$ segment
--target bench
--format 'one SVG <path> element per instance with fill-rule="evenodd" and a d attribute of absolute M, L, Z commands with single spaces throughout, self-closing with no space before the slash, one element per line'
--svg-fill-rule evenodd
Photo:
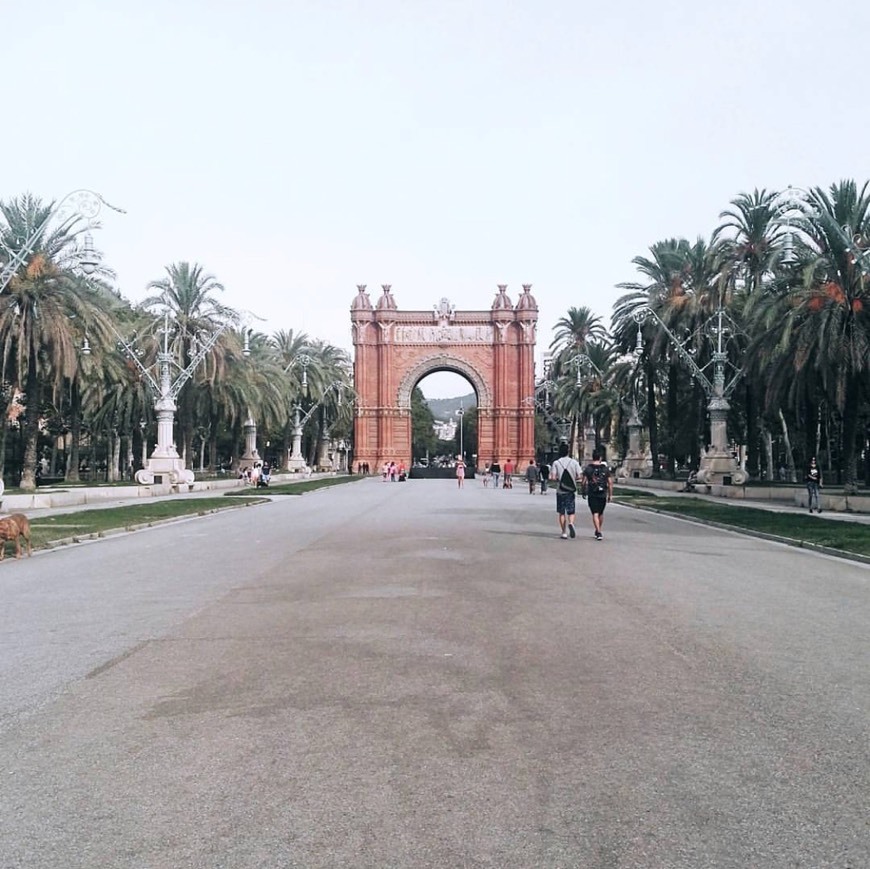
<path fill-rule="evenodd" d="M 37 487 L 41 487 L 58 486 L 64 484 L 65 480 L 64 476 L 40 476 L 36 482 Z"/>

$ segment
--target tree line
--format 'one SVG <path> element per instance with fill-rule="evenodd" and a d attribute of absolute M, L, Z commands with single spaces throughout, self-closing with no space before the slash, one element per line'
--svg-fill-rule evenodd
<path fill-rule="evenodd" d="M 13 265 L 26 240 L 36 239 L 0 294 L 0 464 L 4 478 L 26 490 L 35 488 L 41 470 L 74 483 L 84 474 L 109 481 L 120 480 L 140 465 L 155 437 L 155 395 L 148 378 L 165 346 L 171 354 L 174 373 L 187 370 L 214 336 L 219 334 L 178 392 L 175 441 L 187 467 L 214 472 L 242 454 L 245 422 L 249 416 L 256 422 L 263 449 L 282 462 L 290 446 L 296 405 L 306 418 L 303 451 L 313 465 L 318 441 L 323 435 L 350 440 L 352 420 L 352 377 L 350 360 L 345 350 L 289 329 L 267 334 L 250 329 L 242 313 L 220 303 L 224 286 L 198 263 L 174 262 L 148 285 L 149 295 L 139 304 L 130 303 L 115 285 L 115 274 L 104 264 L 87 274 L 80 265 L 87 226 L 81 219 L 55 220 L 55 202 L 45 203 L 30 194 L 0 202 L 0 266 Z"/>
<path fill-rule="evenodd" d="M 586 420 L 594 426 L 596 441 L 626 452 L 626 417 L 635 406 L 643 422 L 656 475 L 673 476 L 680 466 L 696 467 L 709 437 L 708 400 L 697 372 L 710 372 L 720 349 L 728 379 L 735 378 L 727 428 L 735 446 L 745 447 L 746 468 L 753 479 L 795 478 L 811 456 L 819 457 L 830 481 L 839 481 L 849 494 L 870 477 L 870 406 L 868 400 L 870 353 L 870 223 L 868 185 L 844 179 L 825 188 L 752 191 L 735 196 L 709 237 L 661 239 L 632 261 L 638 276 L 617 286 L 624 292 L 614 305 L 609 329 L 589 307 L 573 307 L 556 323 L 550 366 L 539 388 L 543 402 L 571 424 L 573 437 Z"/>

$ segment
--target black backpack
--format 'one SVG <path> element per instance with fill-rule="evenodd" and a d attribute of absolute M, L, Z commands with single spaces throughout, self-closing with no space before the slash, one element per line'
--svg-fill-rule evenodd
<path fill-rule="evenodd" d="M 587 468 L 588 488 L 589 492 L 596 494 L 604 494 L 607 490 L 608 467 L 602 463 L 597 465 L 593 464 Z"/>
<path fill-rule="evenodd" d="M 566 468 L 562 472 L 559 481 L 558 491 L 565 493 L 576 493 L 576 482 L 572 473 Z"/>

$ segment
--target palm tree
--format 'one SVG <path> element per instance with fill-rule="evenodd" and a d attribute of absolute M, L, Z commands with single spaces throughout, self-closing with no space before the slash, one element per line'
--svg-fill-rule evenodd
<path fill-rule="evenodd" d="M 660 474 L 658 457 L 662 447 L 658 417 L 658 398 L 664 383 L 668 394 L 665 443 L 667 447 L 669 464 L 673 465 L 676 397 L 680 372 L 677 355 L 666 334 L 651 316 L 639 323 L 635 317 L 638 312 L 650 307 L 679 337 L 687 337 L 691 334 L 697 306 L 696 287 L 703 282 L 696 273 L 700 271 L 698 263 L 704 261 L 704 246 L 700 240 L 694 247 L 685 239 L 672 238 L 652 244 L 649 257 L 639 256 L 632 260 L 644 280 L 617 284 L 618 288 L 629 291 L 616 302 L 612 319 L 614 341 L 617 352 L 630 353 L 637 348 L 639 334 L 643 348 L 638 360 L 646 390 L 646 415 L 655 476 Z M 695 401 L 702 401 L 696 390 Z"/>
<path fill-rule="evenodd" d="M 594 315 L 588 307 L 582 306 L 569 308 L 567 314 L 559 319 L 554 327 L 555 334 L 550 346 L 557 355 L 568 352 L 584 352 L 589 341 L 604 341 L 608 335 L 599 315 Z"/>
<path fill-rule="evenodd" d="M 720 213 L 721 223 L 714 233 L 713 241 L 731 289 L 741 297 L 740 306 L 773 284 L 777 265 L 787 236 L 787 229 L 780 219 L 781 197 L 778 192 L 755 189 L 752 194 L 741 193 L 731 201 L 732 208 Z M 759 442 L 758 409 L 764 389 L 764 372 L 757 372 L 758 376 L 745 380 L 743 388 L 747 435 L 747 467 L 751 475 L 757 475 L 759 468 Z"/>
<path fill-rule="evenodd" d="M 761 326 L 752 348 L 754 359 L 763 359 L 779 370 L 780 379 L 793 379 L 789 392 L 795 404 L 799 398 L 818 407 L 819 390 L 837 414 L 840 430 L 840 462 L 846 494 L 857 491 L 858 428 L 867 406 L 870 357 L 870 199 L 867 182 L 860 189 L 852 179 L 833 184 L 828 191 L 815 187 L 794 207 L 793 201 L 782 220 L 797 232 L 798 267 L 793 270 L 793 288 L 756 309 Z M 815 453 L 811 441 L 806 451 Z"/>
<path fill-rule="evenodd" d="M 57 392 L 66 380 L 75 378 L 79 365 L 79 353 L 84 332 L 103 337 L 109 332 L 108 319 L 94 295 L 74 273 L 77 249 L 76 236 L 85 229 L 73 218 L 53 228 L 48 227 L 55 203 L 44 205 L 34 197 L 27 195 L 0 204 L 0 244 L 10 255 L 18 252 L 23 239 L 37 235 L 31 251 L 2 292 L 3 303 L 0 307 L 0 350 L 2 354 L 2 380 L 16 384 L 24 395 L 26 409 L 21 487 L 26 490 L 35 490 L 42 399 L 47 385 Z"/>
<path fill-rule="evenodd" d="M 308 383 L 311 401 L 320 404 L 319 413 L 309 421 L 313 428 L 313 438 L 310 457 L 312 465 L 317 463 L 316 446 L 337 425 L 349 430 L 352 419 L 352 366 L 346 351 L 326 342 L 318 340 L 313 342 L 310 348 L 313 362 L 309 368 Z"/>

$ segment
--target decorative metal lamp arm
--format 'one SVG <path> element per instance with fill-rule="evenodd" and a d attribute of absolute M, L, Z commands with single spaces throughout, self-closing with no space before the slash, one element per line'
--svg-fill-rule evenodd
<path fill-rule="evenodd" d="M 676 337 L 658 315 L 650 308 L 637 308 L 632 315 L 639 327 L 649 316 L 653 317 L 665 332 L 674 348 L 680 357 L 689 367 L 709 398 L 715 393 L 715 387 L 685 347 Z M 640 340 L 637 344 L 642 347 Z"/>
<path fill-rule="evenodd" d="M 92 222 L 103 205 L 119 213 L 126 213 L 124 209 L 111 205 L 99 193 L 86 189 L 78 189 L 64 196 L 26 240 L 19 250 L 13 254 L 0 271 L 0 293 L 6 287 L 32 251 L 51 220 L 68 207 L 72 207 L 76 214 Z M 92 248 L 88 249 L 88 240 L 86 236 L 84 270 L 87 272 L 93 261 Z"/>

